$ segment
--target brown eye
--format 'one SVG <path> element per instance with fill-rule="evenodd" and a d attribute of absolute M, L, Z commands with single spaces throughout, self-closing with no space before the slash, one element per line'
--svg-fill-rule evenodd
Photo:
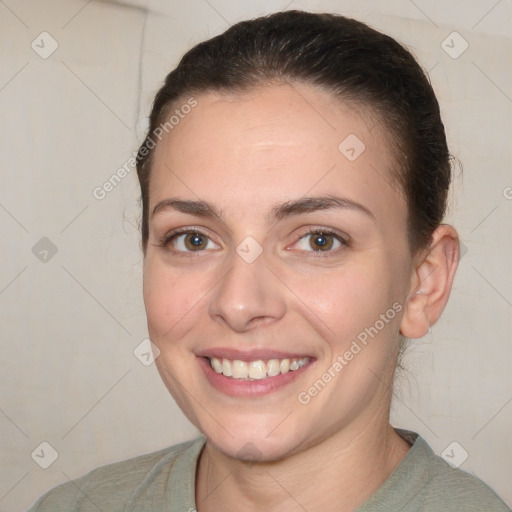
<path fill-rule="evenodd" d="M 206 249 L 217 249 L 220 247 L 212 241 L 209 236 L 201 232 L 192 230 L 185 230 L 176 232 L 165 237 L 161 244 L 162 247 L 168 248 L 175 253 L 184 253 L 201 252 Z"/>
<path fill-rule="evenodd" d="M 199 233 L 190 233 L 184 235 L 184 243 L 186 248 L 191 251 L 195 251 L 204 249 L 207 245 L 208 241 L 208 237 L 204 236 Z"/>
<path fill-rule="evenodd" d="M 327 251 L 331 249 L 334 243 L 333 235 L 326 234 L 319 232 L 321 233 L 310 234 L 310 246 L 313 250 L 318 251 Z"/>
<path fill-rule="evenodd" d="M 321 230 L 314 230 L 316 231 L 311 231 L 304 234 L 302 236 L 295 245 L 300 250 L 306 252 L 314 252 L 318 253 L 323 252 L 327 253 L 331 252 L 335 252 L 335 250 L 347 245 L 344 239 L 335 233 Z"/>

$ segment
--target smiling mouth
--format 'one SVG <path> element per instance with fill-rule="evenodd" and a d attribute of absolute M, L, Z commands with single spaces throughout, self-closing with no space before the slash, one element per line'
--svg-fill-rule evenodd
<path fill-rule="evenodd" d="M 286 358 L 280 359 L 258 360 L 250 361 L 232 360 L 225 358 L 220 358 L 212 357 L 208 358 L 210 365 L 215 372 L 229 378 L 248 381 L 255 380 L 262 380 L 267 379 L 298 370 L 311 362 L 309 357 L 298 359 L 292 359 Z"/>

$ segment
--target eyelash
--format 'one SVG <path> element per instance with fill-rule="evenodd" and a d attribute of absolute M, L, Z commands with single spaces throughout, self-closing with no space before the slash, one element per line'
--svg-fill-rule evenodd
<path fill-rule="evenodd" d="M 168 233 L 159 239 L 157 245 L 162 248 L 167 249 L 171 242 L 179 236 L 183 234 L 198 234 L 202 236 L 210 239 L 210 237 L 200 229 L 196 229 L 192 227 L 193 228 L 187 228 L 179 229 L 175 231 Z M 197 257 L 200 253 L 205 251 L 181 251 L 170 248 L 169 251 L 174 254 L 179 254 L 180 256 L 191 257 Z"/>
<path fill-rule="evenodd" d="M 324 228 L 318 227 L 310 229 L 299 236 L 297 241 L 294 244 L 306 237 L 315 234 L 321 234 L 327 237 L 331 236 L 340 242 L 341 246 L 336 249 L 327 251 L 303 251 L 311 254 L 311 257 L 327 257 L 340 250 L 345 247 L 350 247 L 350 242 L 336 231 L 329 228 Z M 179 236 L 185 234 L 198 234 L 211 240 L 209 236 L 200 229 L 190 228 L 183 228 L 166 234 L 158 240 L 158 247 L 166 248 Z M 177 250 L 170 248 L 170 252 L 187 257 L 195 257 L 204 251 L 204 249 L 199 251 L 183 251 Z"/>
<path fill-rule="evenodd" d="M 309 253 L 309 257 L 328 257 L 339 252 L 341 250 L 345 248 L 350 247 L 350 243 L 347 237 L 342 235 L 336 231 L 330 228 L 315 227 L 308 230 L 300 235 L 298 239 L 294 244 L 294 246 L 297 242 L 310 235 L 320 234 L 326 237 L 332 237 L 336 240 L 340 242 L 340 247 L 332 250 L 324 251 L 319 250 L 317 251 L 312 250 L 310 251 L 303 251 Z"/>

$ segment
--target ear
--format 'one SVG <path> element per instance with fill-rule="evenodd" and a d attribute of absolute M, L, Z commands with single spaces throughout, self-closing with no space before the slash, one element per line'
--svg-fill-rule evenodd
<path fill-rule="evenodd" d="M 452 226 L 442 224 L 434 231 L 429 247 L 418 254 L 411 279 L 411 284 L 400 329 L 401 334 L 408 338 L 419 338 L 425 335 L 431 326 L 435 324 L 439 318 L 447 303 L 450 294 L 455 273 L 458 265 L 460 252 L 458 234 Z"/>

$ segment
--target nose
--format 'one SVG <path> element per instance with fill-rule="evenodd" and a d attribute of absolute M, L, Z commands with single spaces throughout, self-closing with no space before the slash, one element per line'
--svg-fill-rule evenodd
<path fill-rule="evenodd" d="M 286 309 L 286 302 L 282 284 L 267 266 L 268 262 L 264 251 L 255 261 L 248 263 L 234 251 L 228 262 L 229 268 L 219 283 L 212 292 L 209 305 L 210 316 L 216 321 L 224 323 L 234 331 L 241 333 L 276 321 L 284 316 Z"/>

